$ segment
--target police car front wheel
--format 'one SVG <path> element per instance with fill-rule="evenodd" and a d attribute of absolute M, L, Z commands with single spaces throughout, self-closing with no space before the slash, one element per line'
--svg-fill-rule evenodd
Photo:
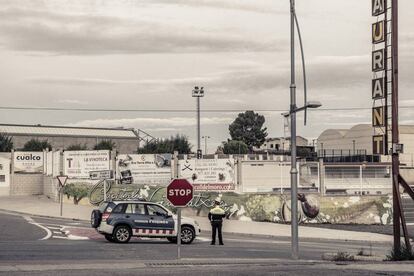
<path fill-rule="evenodd" d="M 184 244 L 188 244 L 192 243 L 195 237 L 195 232 L 192 228 L 187 226 L 183 226 L 181 230 L 181 242 Z"/>

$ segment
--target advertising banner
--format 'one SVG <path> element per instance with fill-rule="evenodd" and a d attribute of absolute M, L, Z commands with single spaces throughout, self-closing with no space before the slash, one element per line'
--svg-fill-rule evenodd
<path fill-rule="evenodd" d="M 19 173 L 41 173 L 43 172 L 44 162 L 44 153 L 42 152 L 15 152 L 14 155 L 14 172 Z"/>
<path fill-rule="evenodd" d="M 7 187 L 11 184 L 9 182 L 10 180 L 10 160 L 8 159 L 4 159 L 0 157 L 0 187 Z"/>
<path fill-rule="evenodd" d="M 105 150 L 98 151 L 64 151 L 64 174 L 71 178 L 89 179 L 90 175 L 90 171 L 109 170 L 110 168 L 110 155 L 109 151 Z"/>
<path fill-rule="evenodd" d="M 172 179 L 171 162 L 172 154 L 122 154 L 117 156 L 117 177 L 120 181 L 120 183 L 127 184 L 135 183 L 136 184 L 159 185 L 168 185 Z"/>
<path fill-rule="evenodd" d="M 234 159 L 188 159 L 186 160 L 179 160 L 179 178 L 186 178 L 194 187 L 196 191 L 235 191 L 235 164 Z"/>

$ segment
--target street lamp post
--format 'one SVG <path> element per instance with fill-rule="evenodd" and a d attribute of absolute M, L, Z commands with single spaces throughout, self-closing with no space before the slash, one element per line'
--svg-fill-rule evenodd
<path fill-rule="evenodd" d="M 317 102 L 305 102 L 304 107 L 297 108 L 296 103 L 296 94 L 295 71 L 295 20 L 297 22 L 295 11 L 295 0 L 290 0 L 290 20 L 291 42 L 291 73 L 290 96 L 290 109 L 287 116 L 290 116 L 291 124 L 291 172 L 290 170 L 291 178 L 291 249 L 292 259 L 299 259 L 298 223 L 298 207 L 297 200 L 298 196 L 297 191 L 297 180 L 298 174 L 297 165 L 296 126 L 296 113 L 300 111 L 305 111 L 306 113 L 307 108 L 316 108 L 321 106 L 321 103 Z M 301 46 L 303 67 L 304 65 L 303 50 L 302 43 Z M 306 88 L 306 76 L 304 72 L 304 85 Z M 301 39 L 298 25 L 297 25 L 300 41 Z M 306 92 L 305 94 L 305 100 L 306 98 Z"/>
<path fill-rule="evenodd" d="M 204 97 L 204 92 L 203 87 L 201 87 L 195 86 L 193 90 L 192 91 L 192 97 L 195 97 L 197 100 L 197 159 L 201 159 L 202 155 L 200 137 L 200 98 L 203 97 Z"/>
<path fill-rule="evenodd" d="M 205 148 L 205 153 L 203 154 L 207 154 L 207 139 L 210 139 L 212 137 L 208 136 L 202 136 L 202 137 L 205 141 L 204 140 Z"/>

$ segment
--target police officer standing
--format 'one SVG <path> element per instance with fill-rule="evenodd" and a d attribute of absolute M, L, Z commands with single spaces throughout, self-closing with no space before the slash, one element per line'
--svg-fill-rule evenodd
<path fill-rule="evenodd" d="M 216 232 L 218 232 L 219 244 L 223 246 L 222 231 L 222 225 L 223 219 L 225 216 L 225 212 L 220 206 L 220 201 L 215 200 L 215 207 L 209 211 L 208 217 L 211 223 L 212 227 L 212 238 L 211 245 L 215 245 Z"/>

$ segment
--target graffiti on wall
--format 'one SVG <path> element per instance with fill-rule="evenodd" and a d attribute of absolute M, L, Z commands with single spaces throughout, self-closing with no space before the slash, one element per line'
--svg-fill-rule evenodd
<path fill-rule="evenodd" d="M 376 224 L 388 224 L 392 223 L 392 211 L 391 198 L 387 196 L 348 196 L 322 197 L 318 194 L 309 194 L 307 195 L 300 195 L 298 199 L 298 215 L 300 223 L 353 223 Z M 222 193 L 216 192 L 196 192 L 186 211 L 189 215 L 200 216 L 207 216 L 209 209 L 213 206 L 216 199 L 220 200 L 222 206 L 225 210 L 228 218 L 238 220 L 275 222 L 286 223 L 290 222 L 291 212 L 290 208 L 291 204 L 290 198 L 286 195 L 274 194 L 239 194 L 231 192 Z M 158 203 L 163 205 L 170 209 L 174 209 L 166 198 L 166 191 L 164 186 L 133 185 L 119 185 L 112 182 L 108 182 L 107 189 L 107 196 L 108 200 L 128 200 L 133 199 L 144 200 Z M 91 188 L 89 194 L 89 200 L 91 204 L 96 205 L 103 201 L 103 184 L 99 183 Z"/>

